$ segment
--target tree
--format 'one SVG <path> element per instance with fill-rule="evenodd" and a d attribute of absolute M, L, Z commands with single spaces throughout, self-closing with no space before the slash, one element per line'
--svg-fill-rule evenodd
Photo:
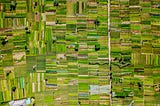
<path fill-rule="evenodd" d="M 99 26 L 100 22 L 97 18 L 94 22 L 95 26 L 95 27 Z"/>
<path fill-rule="evenodd" d="M 11 96 L 13 100 L 13 92 L 17 91 L 16 90 L 16 87 L 14 85 L 11 89 Z"/>
<path fill-rule="evenodd" d="M 28 27 L 25 27 L 25 30 L 28 30 Z"/>
<path fill-rule="evenodd" d="M 14 92 L 16 91 L 16 87 L 14 85 L 12 88 L 13 93 Z"/>
<path fill-rule="evenodd" d="M 79 51 L 78 50 L 79 45 L 77 44 L 75 44 L 75 51 Z"/>
<path fill-rule="evenodd" d="M 140 82 L 137 83 L 139 90 L 143 89 L 142 88 L 142 83 Z"/>
<path fill-rule="evenodd" d="M 1 38 L 1 42 L 2 40 L 1 44 L 4 46 L 8 41 L 6 36 L 5 38 Z"/>
<path fill-rule="evenodd" d="M 10 71 L 6 73 L 6 76 L 9 76 L 11 72 L 12 71 Z"/>
<path fill-rule="evenodd" d="M 17 9 L 16 8 L 17 3 L 15 1 L 11 1 L 10 7 L 10 11 Z"/>
<path fill-rule="evenodd" d="M 35 2 L 35 6 L 37 6 L 37 4 L 39 3 Z"/>
<path fill-rule="evenodd" d="M 57 40 L 57 39 L 58 38 L 54 37 L 52 39 L 54 44 Z"/>
<path fill-rule="evenodd" d="M 54 6 L 59 6 L 59 2 L 56 0 L 54 0 Z"/>
<path fill-rule="evenodd" d="M 101 50 L 100 49 L 100 44 L 96 44 L 95 47 L 95 51 Z"/>
<path fill-rule="evenodd" d="M 2 43 L 0 43 L 4 46 L 8 41 L 9 40 L 2 40 Z"/>
<path fill-rule="evenodd" d="M 26 30 L 26 34 L 30 34 L 30 30 Z"/>
<path fill-rule="evenodd" d="M 26 53 L 27 52 L 29 52 L 29 50 L 28 46 L 25 46 Z"/>
<path fill-rule="evenodd" d="M 157 7 L 160 8 L 160 4 L 159 3 Z"/>

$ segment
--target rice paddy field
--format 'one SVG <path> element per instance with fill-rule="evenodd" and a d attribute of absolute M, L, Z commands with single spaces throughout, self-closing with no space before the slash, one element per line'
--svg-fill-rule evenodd
<path fill-rule="evenodd" d="M 160 104 L 160 0 L 110 0 L 110 28 L 108 28 L 108 0 L 0 0 L 0 106 L 159 106 Z M 109 64 L 109 54 L 111 54 L 111 67 Z M 110 31 L 110 42 L 108 42 L 108 31 Z M 111 52 L 109 50 L 108 43 L 110 43 Z"/>

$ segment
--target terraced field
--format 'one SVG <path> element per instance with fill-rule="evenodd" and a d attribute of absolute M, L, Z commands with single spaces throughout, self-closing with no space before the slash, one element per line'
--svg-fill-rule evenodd
<path fill-rule="evenodd" d="M 159 0 L 110 0 L 110 21 L 110 27 L 108 27 L 108 0 L 0 0 L 0 106 L 55 106 L 128 106 L 158 106 L 160 103 L 160 41 L 159 34 L 160 36 L 160 4 Z M 110 33 L 110 42 L 108 42 L 108 37 Z M 110 47 L 108 47 L 108 43 L 110 43 Z M 110 53 L 111 58 L 108 57 Z"/>

